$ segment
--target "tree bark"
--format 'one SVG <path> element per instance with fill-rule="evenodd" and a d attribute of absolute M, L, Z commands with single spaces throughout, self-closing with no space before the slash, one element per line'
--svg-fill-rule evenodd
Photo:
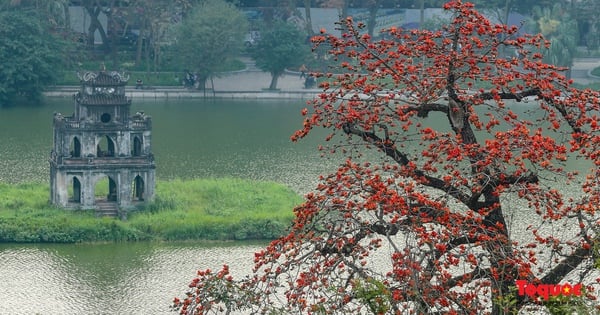
<path fill-rule="evenodd" d="M 378 10 L 381 0 L 373 0 L 370 5 L 369 8 L 369 19 L 367 23 L 368 33 L 371 36 L 373 36 L 377 20 L 377 14 Z"/>
<path fill-rule="evenodd" d="M 142 19 L 142 23 L 141 25 L 139 34 L 136 45 L 136 55 L 135 64 L 137 68 L 141 63 L 142 59 L 142 57 L 143 39 L 147 31 L 147 18 L 145 15 Z"/>
<path fill-rule="evenodd" d="M 269 90 L 276 90 L 277 88 L 278 79 L 281 74 L 275 73 L 271 73 L 272 77 L 271 82 L 269 88 Z"/>
<path fill-rule="evenodd" d="M 309 37 L 311 37 L 314 33 L 312 28 L 311 11 L 311 0 L 304 0 L 305 14 L 305 25 L 306 31 Z"/>
<path fill-rule="evenodd" d="M 98 18 L 101 11 L 101 7 L 96 5 L 88 6 L 85 7 L 90 17 L 90 25 L 88 29 L 88 44 L 93 51 L 95 43 L 95 31 L 98 30 L 100 34 L 102 40 L 104 51 L 108 52 L 109 47 L 108 38 L 104 29 Z"/>
<path fill-rule="evenodd" d="M 71 30 L 71 26 L 70 17 L 69 6 L 67 2 L 63 3 L 63 11 L 65 22 L 64 20 L 64 25 L 66 30 Z"/>

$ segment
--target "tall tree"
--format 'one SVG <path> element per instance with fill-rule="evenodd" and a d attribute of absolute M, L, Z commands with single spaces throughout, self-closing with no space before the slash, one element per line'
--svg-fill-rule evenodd
<path fill-rule="evenodd" d="M 303 3 L 304 3 L 305 17 L 305 29 L 308 36 L 312 36 L 314 32 L 313 30 L 311 12 L 311 0 L 304 0 Z"/>
<path fill-rule="evenodd" d="M 127 7 L 121 10 L 121 15 L 126 21 L 139 27 L 139 35 L 135 45 L 136 50 L 135 65 L 138 66 L 142 63 L 143 52 L 145 52 L 147 70 L 149 71 L 152 64 L 153 71 L 157 72 L 162 54 L 161 47 L 165 45 L 169 45 L 171 40 L 171 34 L 170 30 L 175 22 L 175 17 L 179 16 L 182 11 L 190 8 L 191 4 L 189 0 L 180 0 L 176 1 L 168 0 L 132 0 Z M 150 61 L 150 56 L 154 57 Z"/>
<path fill-rule="evenodd" d="M 69 4 L 69 0 L 11 0 L 9 1 L 4 1 L 0 2 L 0 9 L 5 9 L 18 8 L 30 10 L 36 14 L 50 29 L 68 29 L 70 22 L 69 12 L 68 8 Z"/>
<path fill-rule="evenodd" d="M 577 44 L 579 37 L 577 22 L 570 16 L 569 11 L 565 9 L 563 5 L 558 3 L 551 7 L 534 7 L 533 12 L 533 22 L 532 28 L 546 37 L 552 43 L 545 53 L 544 62 L 550 63 L 559 66 L 570 67 L 576 54 Z"/>
<path fill-rule="evenodd" d="M 53 83 L 57 77 L 63 60 L 62 50 L 64 46 L 59 38 L 48 32 L 50 28 L 39 15 L 36 11 L 21 7 L 0 10 L 0 106 L 10 104 L 18 97 L 21 96 L 29 100 L 37 100 L 46 86 Z"/>
<path fill-rule="evenodd" d="M 243 46 L 243 41 L 247 28 L 247 19 L 235 6 L 222 0 L 207 0 L 193 8 L 178 27 L 175 46 L 181 65 L 191 71 L 195 72 L 198 76 L 200 88 L 204 89 L 207 80 L 216 73 L 223 70 L 224 65 L 239 54 Z"/>
<path fill-rule="evenodd" d="M 374 35 L 375 27 L 377 20 L 377 13 L 380 6 L 382 2 L 382 0 L 369 0 L 366 4 L 369 11 L 369 16 L 367 24 L 368 35 L 372 36 Z"/>
<path fill-rule="evenodd" d="M 348 12 L 349 0 L 322 0 L 321 2 L 321 6 L 325 8 L 334 8 L 338 9 L 338 14 L 340 19 L 344 19 L 345 18 L 349 15 Z M 343 28 L 344 26 L 345 25 L 340 25 L 342 29 L 342 33 L 344 32 Z"/>
<path fill-rule="evenodd" d="M 574 89 L 556 66 L 542 62 L 543 55 L 529 49 L 550 44 L 540 35 L 517 36 L 517 28 L 492 23 L 470 5 L 457 0 L 444 5 L 453 17 L 450 24 L 437 31 L 391 29 L 384 40 L 374 42 L 356 30 L 350 18 L 346 20 L 349 32 L 342 38 L 323 36 L 314 40 L 330 42 L 334 56 L 349 56 L 356 62 L 344 62 L 333 73 L 323 74 L 322 93 L 302 113 L 307 117 L 292 139 L 299 140 L 316 128 L 327 128 L 331 133 L 323 153 L 332 151 L 343 156 L 338 171 L 322 178 L 315 191 L 307 194 L 305 203 L 295 209 L 296 218 L 289 234 L 276 240 L 254 255 L 255 266 L 251 275 L 237 279 L 226 266 L 219 271 L 199 271 L 184 299 L 174 301 L 182 313 L 205 314 L 241 310 L 259 314 L 303 313 L 310 314 L 503 314 L 526 313 L 529 307 L 549 306 L 558 299 L 573 302 L 585 298 L 599 281 L 593 271 L 598 264 L 600 184 L 600 144 L 598 119 L 600 92 Z M 502 45 L 521 51 L 521 58 L 501 56 L 497 51 Z"/>
<path fill-rule="evenodd" d="M 105 1 L 97 0 L 82 0 L 81 3 L 90 20 L 88 27 L 87 38 L 88 50 L 95 50 L 95 35 L 97 31 L 100 36 L 102 41 L 102 46 L 104 53 L 110 57 L 112 64 L 111 66 L 116 69 L 119 68 L 119 44 L 125 28 L 127 25 L 127 18 L 136 1 L 134 0 L 109 0 Z M 100 18 L 102 13 L 106 18 L 106 25 L 102 25 Z"/>
<path fill-rule="evenodd" d="M 109 51 L 110 46 L 109 41 L 106 30 L 104 28 L 99 19 L 100 14 L 104 9 L 100 1 L 96 0 L 83 0 L 82 5 L 90 18 L 90 22 L 88 27 L 87 40 L 89 50 L 94 50 L 95 40 L 95 36 L 96 30 L 100 34 L 101 38 L 105 51 Z"/>
<path fill-rule="evenodd" d="M 574 3 L 574 9 L 573 16 L 578 22 L 580 34 L 580 41 L 585 44 L 590 52 L 597 50 L 600 46 L 600 21 L 597 17 L 597 14 L 600 10 L 600 0 L 584 0 L 582 1 L 578 1 Z"/>
<path fill-rule="evenodd" d="M 310 55 L 309 47 L 306 42 L 306 34 L 300 31 L 295 25 L 281 21 L 279 21 L 265 28 L 261 33 L 261 38 L 258 43 L 251 51 L 252 56 L 255 61 L 258 68 L 271 74 L 271 82 L 268 89 L 276 89 L 279 76 L 284 74 L 286 68 L 296 67 L 306 62 L 306 60 Z"/>

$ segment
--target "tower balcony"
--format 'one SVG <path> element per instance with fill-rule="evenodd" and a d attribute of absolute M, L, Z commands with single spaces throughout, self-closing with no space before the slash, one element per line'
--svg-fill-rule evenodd
<path fill-rule="evenodd" d="M 115 129 L 146 130 L 151 130 L 152 126 L 152 122 L 151 117 L 147 116 L 141 119 L 135 116 L 131 119 L 126 122 L 127 126 L 119 123 L 106 123 L 98 122 L 80 121 L 71 116 L 72 117 L 66 117 L 59 114 L 55 115 L 54 124 L 55 128 L 60 130 L 75 129 L 91 129 L 95 130 L 110 129 Z"/>
<path fill-rule="evenodd" d="M 153 168 L 154 166 L 154 157 L 151 153 L 150 155 L 140 156 L 114 157 L 71 157 L 51 156 L 50 161 L 53 164 L 58 168 L 68 168 L 72 167 L 77 168 L 130 168 L 128 169 L 139 167 L 147 168 L 149 166 Z"/>

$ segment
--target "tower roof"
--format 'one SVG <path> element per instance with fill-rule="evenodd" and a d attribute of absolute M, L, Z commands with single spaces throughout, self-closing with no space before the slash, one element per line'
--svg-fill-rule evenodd
<path fill-rule="evenodd" d="M 77 102 L 82 105 L 131 105 L 131 100 L 124 95 L 111 95 L 103 94 L 87 95 L 83 93 L 79 92 L 73 96 Z"/>
<path fill-rule="evenodd" d="M 94 72 L 92 71 L 87 71 L 82 73 L 78 71 L 77 75 L 83 85 L 94 86 L 121 86 L 126 85 L 129 79 L 129 75 L 125 75 L 124 73 L 120 73 L 116 71 L 109 71 L 111 72 L 103 71 Z"/>

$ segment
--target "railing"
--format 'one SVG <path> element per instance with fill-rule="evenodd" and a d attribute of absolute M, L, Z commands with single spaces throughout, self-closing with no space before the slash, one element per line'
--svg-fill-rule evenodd
<path fill-rule="evenodd" d="M 65 119 L 64 122 L 64 127 L 68 129 L 76 129 L 80 127 L 80 122 L 75 120 L 71 120 Z"/>
<path fill-rule="evenodd" d="M 60 128 L 71 129 L 75 129 L 80 127 L 80 122 L 76 120 L 71 116 L 69 117 L 65 117 L 61 115 L 55 115 L 55 116 L 54 120 L 56 125 Z"/>
<path fill-rule="evenodd" d="M 131 128 L 134 129 L 149 129 L 151 125 L 150 120 L 131 120 L 130 123 Z"/>
<path fill-rule="evenodd" d="M 148 156 L 122 157 L 82 157 L 78 158 L 64 157 L 56 162 L 66 165 L 76 165 L 80 166 L 87 165 L 122 165 L 126 166 L 137 165 L 146 165 L 154 163 L 154 155 L 146 155 Z"/>
<path fill-rule="evenodd" d="M 55 120 L 57 127 L 64 129 L 78 129 L 83 127 L 82 122 L 75 120 L 71 117 L 63 117 L 65 118 Z M 146 119 L 144 120 L 129 120 L 129 127 L 132 129 L 151 130 L 151 119 Z M 102 129 L 111 129 L 115 128 L 115 124 L 108 124 L 100 123 L 86 122 L 84 126 Z"/>

